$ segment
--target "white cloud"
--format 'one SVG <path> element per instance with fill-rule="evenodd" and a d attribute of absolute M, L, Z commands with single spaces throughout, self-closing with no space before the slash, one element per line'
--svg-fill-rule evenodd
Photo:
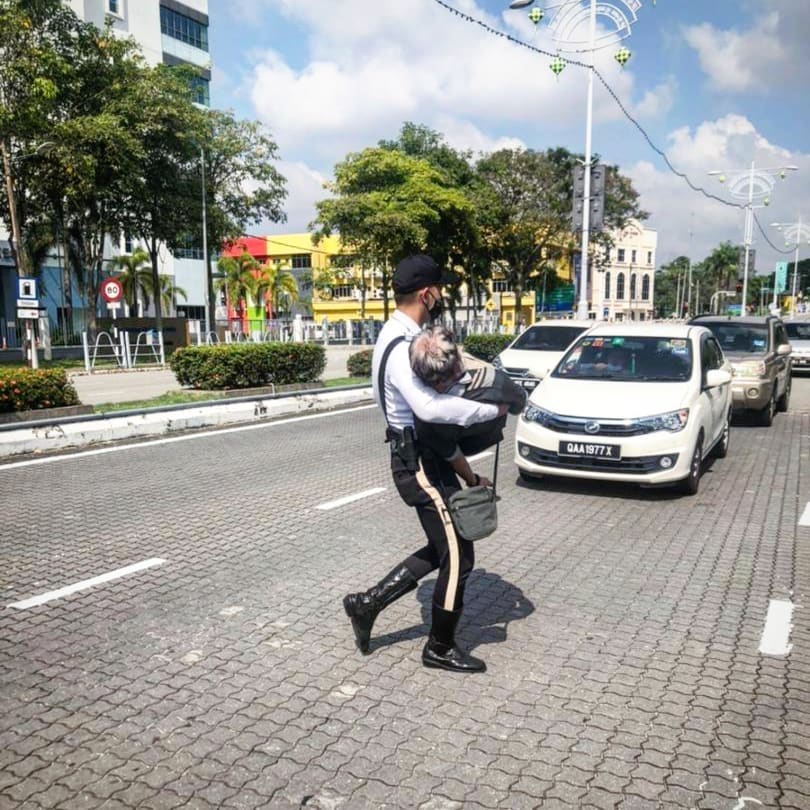
<path fill-rule="evenodd" d="M 683 128 L 670 133 L 668 155 L 675 166 L 689 176 L 693 183 L 728 201 L 734 201 L 727 191 L 727 187 L 708 175 L 711 170 L 746 170 L 753 156 L 757 165 L 764 168 L 796 164 L 801 171 L 788 175 L 784 182 L 777 179 L 769 207 L 755 211 L 772 242 L 779 248 L 783 248 L 779 235 L 769 224 L 774 221 L 794 221 L 800 211 L 810 212 L 810 189 L 801 179 L 810 172 L 810 154 L 794 153 L 768 141 L 747 118 L 737 115 L 729 115 L 713 121 L 706 121 L 693 130 Z M 653 214 L 648 224 L 659 231 L 659 264 L 678 256 L 691 254 L 694 261 L 701 261 L 720 241 L 743 242 L 744 212 L 709 199 L 690 189 L 684 181 L 667 170 L 658 168 L 644 160 L 622 168 L 632 179 L 641 196 L 641 206 Z M 769 246 L 755 225 L 754 242 L 757 252 L 757 270 L 764 273 L 772 270 L 774 262 L 780 258 Z"/>
<path fill-rule="evenodd" d="M 647 119 L 662 118 L 672 109 L 678 89 L 678 84 L 675 77 L 670 76 L 663 82 L 646 92 L 641 99 L 635 106 L 635 112 L 637 116 Z"/>
<path fill-rule="evenodd" d="M 794 84 L 804 79 L 810 64 L 806 43 L 810 30 L 806 0 L 764 0 L 752 7 L 756 21 L 753 26 L 745 30 L 721 30 L 708 23 L 684 27 L 684 36 L 688 44 L 697 52 L 701 66 L 708 77 L 712 88 L 719 91 L 738 93 L 757 91 L 764 92 L 778 83 Z"/>
<path fill-rule="evenodd" d="M 329 192 L 323 187 L 328 178 L 301 162 L 280 161 L 276 167 L 286 179 L 288 195 L 283 207 L 287 216 L 287 221 L 282 223 L 263 222 L 251 229 L 253 233 L 260 234 L 303 232 L 308 230 L 309 223 L 315 219 L 315 202 L 329 196 Z"/>

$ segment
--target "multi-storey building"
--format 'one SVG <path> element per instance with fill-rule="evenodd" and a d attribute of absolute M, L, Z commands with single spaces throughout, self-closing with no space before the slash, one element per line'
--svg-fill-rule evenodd
<path fill-rule="evenodd" d="M 194 81 L 195 102 L 208 107 L 211 70 L 208 36 L 208 0 L 76 0 L 65 1 L 81 19 L 102 27 L 109 21 L 113 31 L 122 36 L 134 38 L 138 43 L 148 63 L 169 65 L 190 64 L 197 68 L 198 74 Z M 163 249 L 160 254 L 160 273 L 173 277 L 173 283 L 185 291 L 188 298 L 178 306 L 190 318 L 203 318 L 205 308 L 206 278 L 203 260 L 202 246 L 189 243 L 188 247 L 173 253 Z M 116 241 L 111 247 L 112 253 L 130 253 L 138 243 L 122 235 L 119 245 Z"/>
<path fill-rule="evenodd" d="M 614 320 L 651 320 L 654 315 L 654 292 L 657 240 L 657 231 L 643 227 L 637 220 L 632 220 L 624 229 L 611 234 L 614 242 L 606 261 L 595 275 L 596 282 L 591 292 L 591 315 L 597 319 Z"/>

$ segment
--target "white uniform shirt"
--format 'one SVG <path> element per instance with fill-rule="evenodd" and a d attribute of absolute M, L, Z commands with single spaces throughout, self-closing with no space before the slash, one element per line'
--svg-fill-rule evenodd
<path fill-rule="evenodd" d="M 409 343 L 421 330 L 420 326 L 400 310 L 395 310 L 392 316 L 384 325 L 374 347 L 372 362 L 372 381 L 376 403 L 381 407 L 381 395 L 378 384 L 380 363 L 386 348 L 391 341 L 400 336 L 406 337 L 391 352 L 386 363 L 384 386 L 384 392 L 388 423 L 393 428 L 401 430 L 414 424 L 414 412 L 422 421 L 465 426 L 493 419 L 498 415 L 497 405 L 478 403 L 455 396 L 439 393 L 427 386 L 415 376 L 411 368 L 409 356 Z"/>

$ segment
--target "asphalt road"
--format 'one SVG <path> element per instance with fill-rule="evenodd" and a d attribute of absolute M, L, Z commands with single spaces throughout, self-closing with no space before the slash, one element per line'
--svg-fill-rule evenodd
<path fill-rule="evenodd" d="M 0 467 L 0 594 L 0 807 L 131 808 L 484 808 L 560 807 L 681 808 L 810 808 L 810 526 L 798 525 L 810 498 L 810 379 L 796 380 L 792 408 L 768 429 L 737 423 L 729 457 L 710 465 L 696 498 L 626 486 L 557 481 L 521 484 L 508 451 L 500 456 L 500 531 L 479 543 L 460 636 L 490 667 L 484 676 L 456 676 L 422 668 L 419 655 L 427 630 L 432 578 L 380 616 L 369 657 L 357 654 L 340 602 L 346 591 L 368 587 L 421 541 L 416 516 L 399 501 L 388 474 L 379 415 L 370 408 L 124 446 Z M 149 567 L 28 608 L 27 599 L 140 563 Z M 760 652 L 768 615 L 785 643 L 782 654 Z M 475 464 L 483 474 L 493 462 L 490 455 Z"/>

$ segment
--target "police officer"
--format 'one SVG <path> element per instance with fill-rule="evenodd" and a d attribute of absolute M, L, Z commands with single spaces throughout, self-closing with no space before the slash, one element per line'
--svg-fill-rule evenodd
<path fill-rule="evenodd" d="M 437 456 L 421 457 L 414 429 L 414 414 L 424 421 L 466 426 L 491 420 L 506 413 L 507 405 L 496 406 L 438 393 L 417 378 L 411 368 L 407 344 L 420 333 L 423 326 L 441 315 L 443 274 L 433 259 L 425 254 L 404 258 L 396 267 L 393 276 L 396 310 L 381 331 L 373 352 L 372 377 L 375 398 L 387 420 L 386 440 L 391 446 L 391 469 L 394 482 L 403 501 L 416 510 L 428 543 L 404 560 L 368 591 L 349 594 L 344 599 L 344 608 L 351 621 L 358 647 L 364 654 L 368 652 L 371 632 L 375 619 L 384 608 L 416 588 L 419 579 L 438 569 L 439 573 L 433 596 L 431 633 L 421 656 L 426 666 L 461 672 L 481 672 L 486 664 L 455 645 L 455 632 L 461 613 L 464 582 L 472 567 L 472 543 L 457 537 L 442 497 L 442 490 L 450 492 L 459 487 L 452 465 Z"/>

